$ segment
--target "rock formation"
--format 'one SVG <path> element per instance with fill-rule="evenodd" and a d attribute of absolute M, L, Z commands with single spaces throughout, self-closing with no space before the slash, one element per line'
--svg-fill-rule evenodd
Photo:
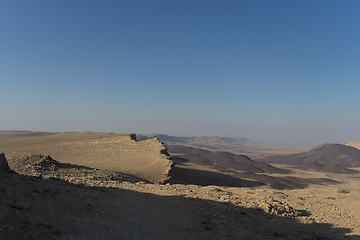
<path fill-rule="evenodd" d="M 6 138 L 0 141 L 0 148 L 7 153 L 23 153 L 30 154 L 49 155 L 61 163 L 69 163 L 99 169 L 105 169 L 116 172 L 121 172 L 135 176 L 149 181 L 155 183 L 162 183 L 167 181 L 170 177 L 169 172 L 174 163 L 168 153 L 165 145 L 158 139 L 150 139 L 145 141 L 137 142 L 135 134 L 122 134 L 92 133 L 86 132 L 84 133 L 65 133 L 27 137 Z"/>
<path fill-rule="evenodd" d="M 0 156 L 0 173 L 7 172 L 5 173 L 9 173 L 12 172 L 8 165 L 8 162 L 7 161 L 4 153 L 1 153 Z"/>

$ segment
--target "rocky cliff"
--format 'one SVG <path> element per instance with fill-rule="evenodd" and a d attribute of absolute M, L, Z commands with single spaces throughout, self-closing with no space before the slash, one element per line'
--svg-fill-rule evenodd
<path fill-rule="evenodd" d="M 85 132 L 83 133 L 65 133 L 42 135 L 17 136 L 15 137 L 8 136 L 0 140 L 0 151 L 5 152 L 9 160 L 13 158 L 18 158 L 22 155 L 34 154 L 49 155 L 53 158 L 62 163 L 68 163 L 85 166 L 93 168 L 103 169 L 130 174 L 148 181 L 155 183 L 162 183 L 167 181 L 170 177 L 169 172 L 174 163 L 168 153 L 165 145 L 158 139 L 150 139 L 145 141 L 137 142 L 135 134 L 120 134 L 98 133 Z"/>

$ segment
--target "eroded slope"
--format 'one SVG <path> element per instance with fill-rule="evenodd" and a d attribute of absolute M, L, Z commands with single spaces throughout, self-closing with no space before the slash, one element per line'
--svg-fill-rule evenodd
<path fill-rule="evenodd" d="M 105 169 L 130 174 L 154 183 L 159 183 L 167 181 L 170 177 L 169 172 L 172 167 L 173 162 L 167 152 L 166 146 L 159 139 L 150 139 L 146 141 L 137 142 L 135 134 L 123 134 L 91 133 L 88 132 L 84 133 L 64 133 L 56 134 L 36 135 L 7 137 L 0 140 L 0 150 L 6 153 L 10 161 L 18 156 L 32 154 L 45 155 L 49 155 L 61 163 L 69 163 L 94 168 Z"/>

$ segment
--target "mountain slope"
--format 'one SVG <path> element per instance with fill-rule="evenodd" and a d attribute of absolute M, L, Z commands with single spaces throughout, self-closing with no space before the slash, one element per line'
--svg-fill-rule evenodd
<path fill-rule="evenodd" d="M 138 135 L 137 137 L 138 141 L 146 140 L 152 138 L 158 138 L 162 141 L 168 146 L 173 145 L 180 145 L 196 147 L 212 149 L 226 148 L 231 147 L 244 147 L 245 144 L 251 143 L 251 141 L 245 138 L 218 137 L 214 136 L 215 137 L 198 136 L 186 137 L 174 136 L 162 134 L 149 134 L 147 135 Z"/>
<path fill-rule="evenodd" d="M 169 145 L 168 148 L 168 152 L 171 154 L 206 154 L 211 153 L 211 151 L 200 148 L 190 147 L 185 146 L 181 145 Z"/>
<path fill-rule="evenodd" d="M 227 152 L 216 152 L 214 153 L 204 154 L 188 155 L 184 155 L 180 158 L 185 159 L 195 164 L 211 167 L 220 171 L 231 172 L 235 172 L 239 171 L 253 173 L 285 173 L 289 171 L 277 168 L 276 168 L 266 163 L 262 162 L 257 162 L 251 159 L 245 155 L 240 155 L 234 154 Z M 176 161 L 176 158 L 173 159 Z"/>
<path fill-rule="evenodd" d="M 270 163 L 278 163 L 291 165 L 298 168 L 306 170 L 312 170 L 324 172 L 339 173 L 354 173 L 355 171 L 350 168 L 360 167 L 360 150 L 356 149 L 356 148 L 340 144 L 324 144 L 306 152 L 297 154 L 293 154 L 280 156 L 273 156 L 261 159 L 259 161 Z"/>

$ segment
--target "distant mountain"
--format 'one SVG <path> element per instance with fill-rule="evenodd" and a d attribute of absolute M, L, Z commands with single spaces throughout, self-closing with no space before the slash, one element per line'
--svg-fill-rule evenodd
<path fill-rule="evenodd" d="M 0 139 L 5 139 L 17 137 L 30 137 L 41 136 L 50 135 L 54 133 L 46 132 L 40 132 L 22 131 L 12 131 L 0 130 Z"/>
<path fill-rule="evenodd" d="M 348 168 L 360 167 L 360 150 L 356 148 L 340 144 L 325 144 L 312 149 L 307 152 L 297 154 L 293 154 L 280 156 L 273 156 L 260 159 L 257 160 L 260 161 L 270 163 L 275 163 L 286 164 L 291 165 L 297 168 L 305 170 L 311 170 L 323 172 L 340 173 L 355 173 L 356 171 Z"/>
<path fill-rule="evenodd" d="M 168 148 L 168 152 L 171 154 L 207 154 L 212 153 L 211 151 L 200 148 L 188 147 L 181 145 L 169 145 Z"/>
<path fill-rule="evenodd" d="M 152 138 L 158 138 L 162 141 L 168 146 L 173 145 L 182 145 L 187 146 L 204 148 L 211 149 L 219 149 L 237 147 L 235 148 L 244 147 L 244 145 L 252 143 L 251 141 L 245 138 L 220 137 L 206 137 L 198 136 L 186 137 L 174 136 L 162 134 L 152 134 L 142 135 L 138 134 L 137 137 L 138 141 L 146 140 Z"/>
<path fill-rule="evenodd" d="M 263 162 L 257 162 L 244 155 L 240 155 L 234 154 L 227 152 L 217 152 L 213 153 L 206 154 L 188 155 L 183 155 L 179 158 L 174 157 L 175 163 L 177 160 L 182 161 L 186 160 L 192 163 L 199 165 L 207 166 L 218 170 L 224 172 L 235 172 L 242 171 L 240 172 L 259 173 L 285 173 L 289 172 L 288 170 L 280 169 Z"/>

